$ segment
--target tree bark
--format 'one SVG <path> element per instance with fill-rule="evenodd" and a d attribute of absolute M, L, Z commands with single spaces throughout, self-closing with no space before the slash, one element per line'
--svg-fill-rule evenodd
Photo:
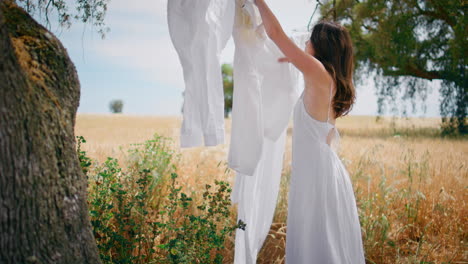
<path fill-rule="evenodd" d="M 76 70 L 66 51 L 57 38 L 33 19 L 23 10 L 10 1 L 0 0 L 0 263 L 100 263 L 96 243 L 93 236 L 88 214 L 86 196 L 87 181 L 81 170 L 76 152 L 74 130 L 76 111 L 79 103 L 80 87 Z"/>

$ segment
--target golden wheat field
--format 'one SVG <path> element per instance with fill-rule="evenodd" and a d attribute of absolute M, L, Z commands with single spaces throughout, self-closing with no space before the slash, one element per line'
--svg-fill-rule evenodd
<path fill-rule="evenodd" d="M 367 263 L 468 263 L 468 138 L 443 138 L 438 136 L 439 118 L 380 118 L 361 116 L 349 116 L 336 121 L 341 137 L 340 157 L 348 169 L 353 185 L 358 206 Z M 90 157 L 102 162 L 109 156 L 125 161 L 126 150 L 133 143 L 140 143 L 152 138 L 155 133 L 172 138 L 174 147 L 181 154 L 177 166 L 179 182 L 187 192 L 201 190 L 205 184 L 218 180 L 225 180 L 233 185 L 235 175 L 226 165 L 229 143 L 230 119 L 226 119 L 226 144 L 213 147 L 203 147 L 180 149 L 178 140 L 181 118 L 175 117 L 77 114 L 75 133 L 78 136 L 84 136 L 87 142 L 83 147 Z M 256 263 L 283 263 L 287 229 L 286 225 L 288 184 L 290 175 L 292 124 L 289 124 L 281 187 L 273 224 Z M 233 263 L 234 238 L 230 237 L 224 253 L 226 263 Z M 233 218 L 235 223 L 236 206 L 232 206 Z"/>

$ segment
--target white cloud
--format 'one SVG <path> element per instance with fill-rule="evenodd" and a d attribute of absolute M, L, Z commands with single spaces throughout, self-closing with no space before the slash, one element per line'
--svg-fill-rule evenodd
<path fill-rule="evenodd" d="M 183 85 L 182 76 L 182 70 L 175 51 L 172 47 L 169 37 L 157 37 L 138 38 L 140 39 L 123 37 L 110 41 L 109 43 L 101 42 L 96 43 L 93 48 L 93 52 L 107 61 L 112 64 L 117 64 L 145 75 L 151 80 L 165 83 L 171 86 L 181 87 Z"/>
<path fill-rule="evenodd" d="M 113 6 L 109 7 L 109 17 L 108 24 L 113 31 L 104 40 L 100 40 L 92 43 L 90 50 L 93 54 L 112 64 L 127 68 L 137 72 L 146 77 L 151 81 L 155 81 L 160 82 L 182 89 L 183 85 L 183 79 L 182 70 L 176 53 L 172 45 L 167 27 L 166 0 L 142 0 L 136 5 L 130 5 L 127 1 L 113 0 Z"/>
<path fill-rule="evenodd" d="M 127 0 L 112 0 L 108 7 L 109 12 L 124 13 L 153 16 L 159 18 L 165 19 L 167 16 L 167 0 L 141 0 L 130 2 Z"/>

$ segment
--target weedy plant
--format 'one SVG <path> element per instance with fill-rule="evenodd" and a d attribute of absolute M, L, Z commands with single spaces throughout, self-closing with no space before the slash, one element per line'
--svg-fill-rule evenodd
<path fill-rule="evenodd" d="M 215 180 L 215 188 L 207 183 L 200 204 L 196 205 L 192 203 L 192 198 L 182 192 L 182 187 L 177 185 L 174 161 L 178 155 L 171 149 L 169 139 L 156 135 L 151 139 L 142 144 L 134 144 L 129 151 L 127 169 L 122 169 L 116 159 L 110 157 L 102 164 L 95 165 L 81 148 L 82 144 L 86 142 L 82 136 L 77 137 L 77 150 L 81 166 L 88 179 L 88 204 L 92 227 L 97 243 L 101 260 L 106 263 L 222 263 L 223 259 L 221 252 L 227 238 L 238 228 L 245 228 L 245 224 L 241 222 L 235 225 L 232 221 L 229 183 Z"/>
<path fill-rule="evenodd" d="M 166 252 L 167 259 L 162 259 L 161 263 L 222 263 L 224 256 L 220 253 L 224 246 L 226 238 L 231 235 L 236 228 L 245 229 L 245 224 L 241 221 L 236 225 L 230 224 L 230 192 L 229 183 L 215 180 L 216 189 L 206 183 L 201 204 L 197 206 L 198 215 L 191 214 L 192 198 L 181 192 L 181 187 L 177 188 L 175 182 L 177 175 L 172 173 L 169 197 L 169 203 L 165 206 L 165 210 L 160 212 L 162 217 L 161 222 L 156 222 L 161 243 L 157 246 Z"/>
<path fill-rule="evenodd" d="M 354 173 L 353 181 L 357 183 L 356 195 L 367 263 L 438 263 L 433 261 L 436 257 L 444 259 L 444 263 L 455 263 L 454 260 L 463 258 L 464 253 L 461 249 L 466 239 L 466 223 L 456 210 L 442 210 L 446 215 L 441 214 L 439 208 L 453 208 L 456 199 L 443 199 L 443 188 L 438 192 L 428 191 L 434 188 L 428 161 L 430 157 L 428 152 L 418 155 L 411 149 L 404 150 L 401 154 L 401 167 L 397 169 L 385 167 L 381 163 L 376 161 L 374 152 L 378 152 L 381 147 L 377 146 L 362 156 Z M 451 238 L 447 238 L 447 233 L 456 234 Z M 369 172 L 381 172 L 371 176 Z M 388 180 L 388 175 L 394 179 Z M 362 184 L 367 181 L 367 185 Z"/>

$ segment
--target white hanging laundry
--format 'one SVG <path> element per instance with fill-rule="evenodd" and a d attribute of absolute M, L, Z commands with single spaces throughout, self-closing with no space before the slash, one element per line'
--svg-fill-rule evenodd
<path fill-rule="evenodd" d="M 261 157 L 263 141 L 265 136 L 274 141 L 278 138 L 281 133 L 287 126 L 291 116 L 294 103 L 298 97 L 297 87 L 298 71 L 291 65 L 287 63 L 278 63 L 277 59 L 284 56 L 277 46 L 266 35 L 257 7 L 249 0 L 237 0 L 233 36 L 235 44 L 234 67 L 234 85 L 231 134 L 228 162 L 229 167 L 242 174 L 251 176 L 253 175 Z"/>
<path fill-rule="evenodd" d="M 238 219 L 246 223 L 245 230 L 236 229 L 234 264 L 256 264 L 257 256 L 269 232 L 274 216 L 281 179 L 285 146 L 286 131 L 294 105 L 298 98 L 297 87 L 299 83 L 299 72 L 291 65 L 287 63 L 278 63 L 277 59 L 284 56 L 274 42 L 267 38 L 257 8 L 249 1 L 237 1 L 233 35 L 235 43 L 234 70 L 234 92 L 232 116 L 231 143 L 229 151 L 229 166 L 237 171 L 231 201 L 238 204 Z M 304 47 L 305 42 L 303 38 L 298 37 L 292 40 L 299 40 L 298 45 Z"/>
<path fill-rule="evenodd" d="M 286 137 L 286 131 L 285 129 L 276 141 L 265 138 L 262 151 L 262 156 L 254 176 L 243 175 L 237 172 L 231 198 L 233 202 L 238 202 L 238 210 L 237 221 L 241 220 L 246 223 L 245 230 L 237 229 L 235 236 L 235 247 L 234 264 L 256 264 L 257 256 L 269 232 L 274 215 L 280 185 Z"/>
<path fill-rule="evenodd" d="M 183 67 L 186 87 L 184 98 L 184 119 L 181 132 L 181 147 L 201 145 L 201 137 L 205 137 L 205 145 L 209 145 L 211 138 L 213 144 L 221 143 L 220 122 L 216 117 L 224 114 L 221 76 L 219 62 L 219 53 L 227 42 L 226 32 L 232 33 L 235 44 L 234 71 L 234 86 L 231 137 L 227 164 L 237 172 L 231 197 L 232 203 L 238 203 L 238 219 L 246 223 L 245 231 L 237 228 L 235 242 L 235 264 L 256 264 L 257 255 L 266 238 L 273 219 L 280 185 L 287 128 L 298 94 L 297 89 L 299 73 L 293 66 L 287 63 L 278 63 L 277 59 L 284 56 L 273 42 L 267 37 L 257 8 L 251 0 L 168 0 L 168 19 L 171 37 Z M 304 46 L 301 41 L 298 46 Z"/>
<path fill-rule="evenodd" d="M 231 35 L 234 16 L 234 2 L 227 0 L 169 0 L 167 8 L 168 14 L 168 23 L 171 39 L 180 59 L 183 69 L 185 85 L 183 111 L 183 120 L 181 129 L 180 142 L 180 147 L 193 147 L 203 145 L 203 140 L 205 146 L 212 146 L 224 143 L 224 96 L 220 64 L 220 55 Z"/>

